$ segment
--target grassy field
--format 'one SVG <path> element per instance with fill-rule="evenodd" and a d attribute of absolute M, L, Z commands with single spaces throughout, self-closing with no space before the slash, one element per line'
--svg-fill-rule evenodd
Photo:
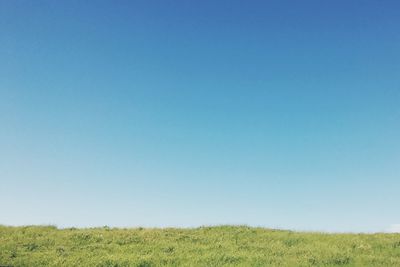
<path fill-rule="evenodd" d="M 0 266 L 116 266 L 261 266 L 400 266 L 400 234 L 337 234 L 305 233 L 238 226 L 203 227 L 192 229 L 148 229 L 144 228 L 126 229 L 103 228 L 83 229 L 60 229 L 50 226 L 10 227 L 0 226 Z"/>

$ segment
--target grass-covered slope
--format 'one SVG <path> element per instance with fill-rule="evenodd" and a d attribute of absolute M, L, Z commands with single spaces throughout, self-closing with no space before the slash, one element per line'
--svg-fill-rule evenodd
<path fill-rule="evenodd" d="M 105 228 L 83 229 L 58 229 L 54 227 L 10 227 L 0 226 L 0 266 L 124 266 L 400 266 L 400 234 L 335 234 L 303 233 L 272 230 L 259 228 L 228 226 L 212 227 L 204 227 L 193 229 L 113 229 Z"/>

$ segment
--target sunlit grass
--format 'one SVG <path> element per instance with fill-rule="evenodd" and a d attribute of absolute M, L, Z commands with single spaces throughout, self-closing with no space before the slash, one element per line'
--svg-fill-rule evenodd
<path fill-rule="evenodd" d="M 132 229 L 97 228 L 87 229 L 60 229 L 50 226 L 10 227 L 0 226 L 0 266 L 115 266 L 277 266 L 400 266 L 400 234 L 338 234 L 306 233 L 236 226 L 203 227 L 192 229 L 177 229 L 173 228 L 159 229 L 136 228 Z"/>

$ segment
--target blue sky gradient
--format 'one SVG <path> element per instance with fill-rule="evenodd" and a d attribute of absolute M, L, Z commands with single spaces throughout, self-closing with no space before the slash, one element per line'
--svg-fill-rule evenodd
<path fill-rule="evenodd" d="M 30 224 L 55 224 L 59 226 L 195 226 L 213 224 L 242 224 L 303 230 L 344 231 L 383 231 L 391 225 L 400 223 L 400 26 L 399 1 L 283 1 L 0 1 L 0 223 L 13 225 Z"/>

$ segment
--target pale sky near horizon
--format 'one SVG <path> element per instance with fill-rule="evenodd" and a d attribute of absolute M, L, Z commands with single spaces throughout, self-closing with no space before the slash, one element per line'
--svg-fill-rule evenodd
<path fill-rule="evenodd" d="M 0 1 L 0 225 L 53 224 L 60 226 L 173 226 L 186 227 L 221 224 L 239 224 L 299 230 L 372 232 L 399 229 L 400 215 L 400 32 L 400 1 L 177 1 Z"/>

